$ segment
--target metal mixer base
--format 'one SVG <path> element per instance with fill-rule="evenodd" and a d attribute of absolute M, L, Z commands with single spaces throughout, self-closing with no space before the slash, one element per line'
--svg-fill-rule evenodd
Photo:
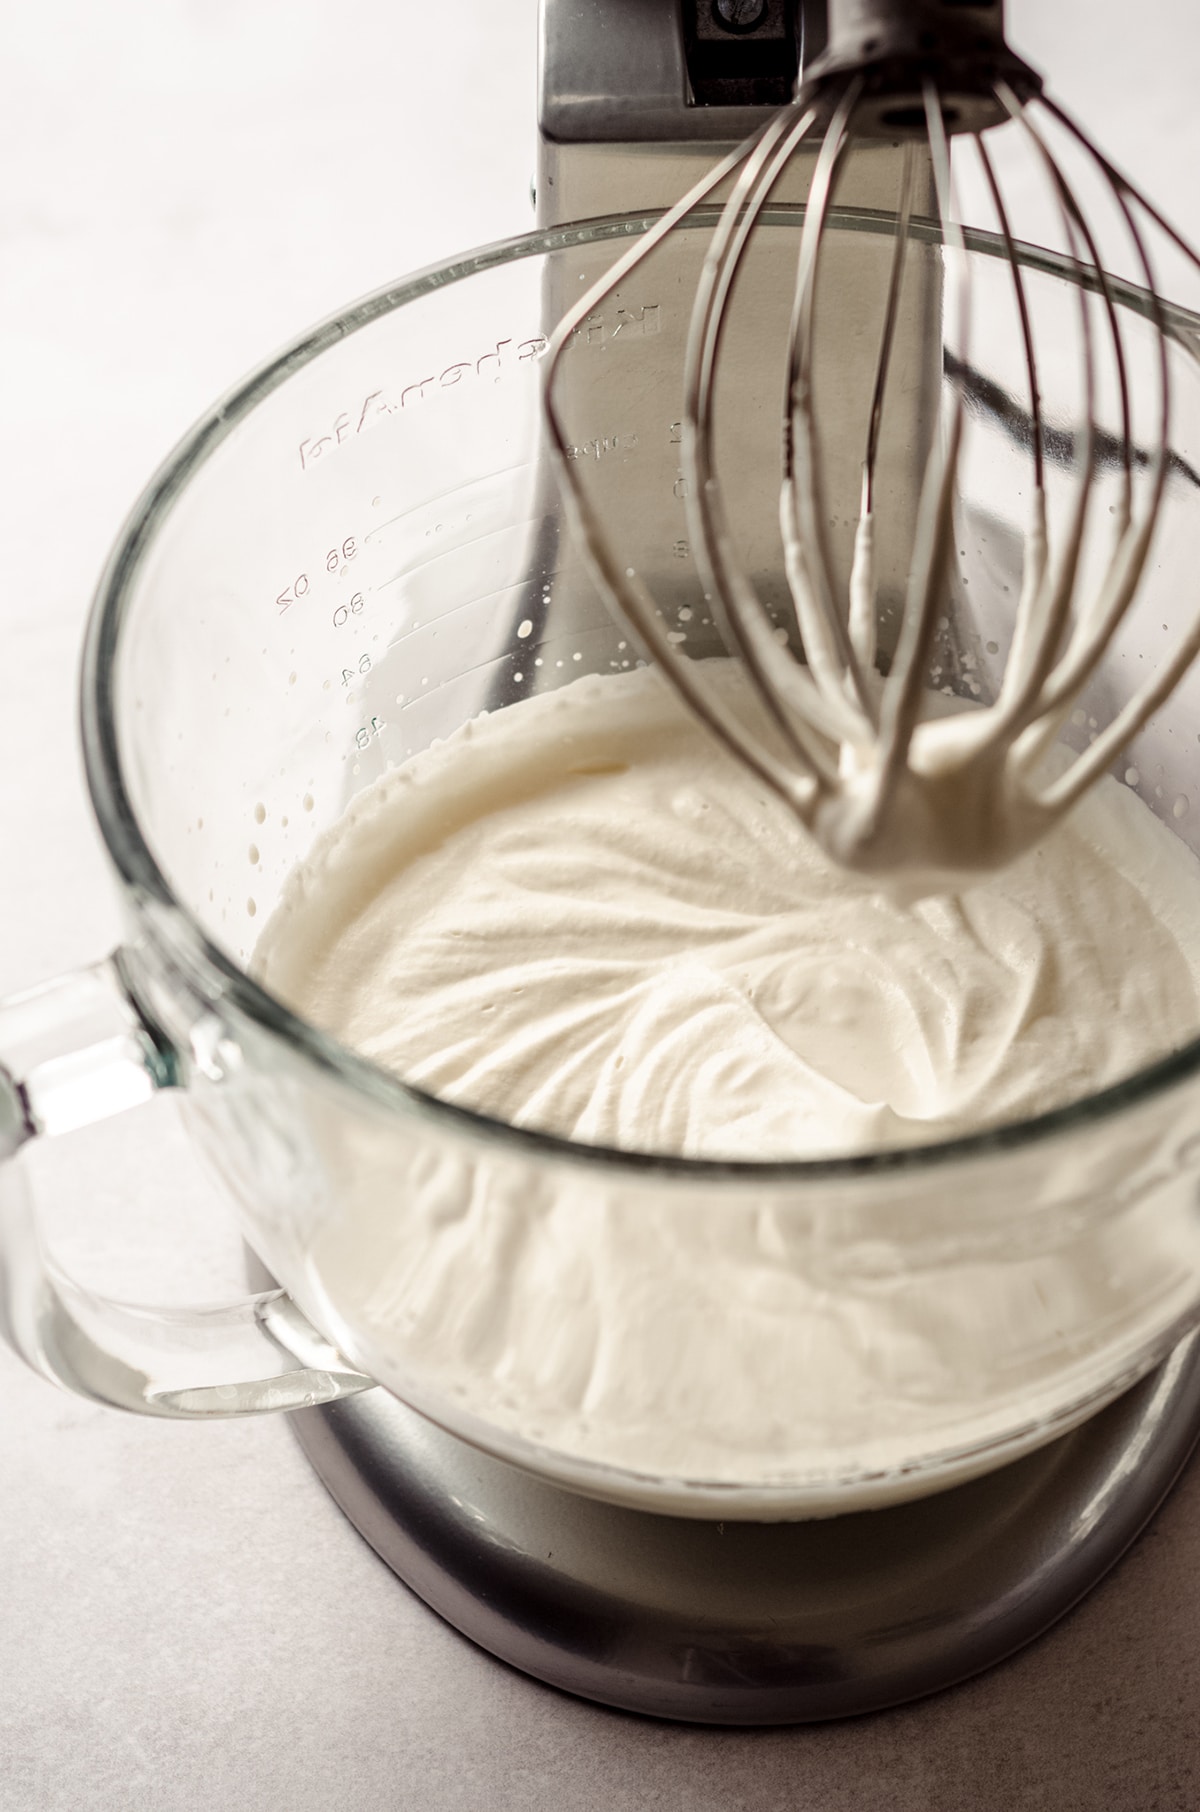
<path fill-rule="evenodd" d="M 473 1449 L 380 1390 L 292 1416 L 292 1426 L 318 1474 L 357 1529 L 407 1585 L 453 1626 L 494 1655 L 544 1682 L 603 1704 L 667 1718 L 717 1724 L 764 1725 L 833 1718 L 879 1709 L 935 1691 L 991 1666 L 1041 1633 L 1091 1589 L 1144 1527 L 1176 1479 L 1200 1435 L 1200 1334 L 1191 1334 L 1157 1371 L 1079 1429 L 997 1473 L 914 1503 L 802 1524 L 710 1523 L 616 1508 L 577 1496 Z"/>

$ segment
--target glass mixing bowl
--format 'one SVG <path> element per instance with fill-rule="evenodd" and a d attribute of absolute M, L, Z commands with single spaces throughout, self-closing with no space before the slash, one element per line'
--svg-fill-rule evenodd
<path fill-rule="evenodd" d="M 937 1146 L 809 1163 L 721 1163 L 589 1148 L 506 1126 L 427 1097 L 301 1021 L 252 979 L 253 947 L 289 873 L 361 788 L 478 714 L 637 658 L 592 591 L 563 523 L 539 414 L 539 372 L 549 325 L 647 221 L 636 216 L 555 229 L 473 253 L 362 301 L 292 345 L 219 403 L 175 452 L 138 502 L 103 577 L 87 640 L 82 731 L 90 790 L 123 897 L 129 936 L 112 960 L 8 1004 L 0 1021 L 0 1151 L 82 1125 L 165 1088 L 184 1090 L 195 1139 L 230 1185 L 246 1237 L 283 1288 L 218 1311 L 131 1310 L 80 1290 L 41 1251 L 19 1159 L 2 1167 L 3 1327 L 13 1347 L 47 1376 L 93 1398 L 163 1416 L 241 1414 L 329 1400 L 377 1382 L 453 1432 L 519 1465 L 608 1500 L 702 1516 L 789 1519 L 888 1502 L 951 1484 L 1053 1438 L 1109 1400 L 1165 1356 L 1200 1311 L 1200 1043 L 1063 1110 Z M 973 376 L 941 335 L 942 251 L 932 230 L 915 233 L 897 365 L 901 390 L 877 481 L 901 521 L 944 384 L 968 382 L 972 417 L 958 526 L 959 562 L 937 655 L 939 680 L 966 694 L 993 686 L 1009 640 L 1024 537 L 1023 364 L 1012 326 L 979 334 Z M 678 370 L 703 233 L 683 230 L 578 334 L 564 365 L 564 405 L 574 445 L 629 556 L 674 610 L 697 596 L 680 491 Z M 783 600 L 777 537 L 768 315 L 789 305 L 798 216 L 767 214 L 722 377 L 723 456 L 746 561 L 768 597 Z M 1178 375 L 1171 480 L 1141 609 L 1102 667 L 1069 736 L 1093 734 L 1159 657 L 1195 562 L 1200 406 L 1190 351 L 1200 320 L 1170 310 Z M 886 220 L 844 211 L 832 231 L 850 298 L 829 339 L 828 400 L 861 392 L 891 247 Z M 1189 841 L 1200 818 L 1187 809 L 1200 714 L 1189 682 L 1125 755 L 1148 807 Z M 1023 252 L 1032 306 L 1075 331 L 1078 272 L 1048 254 Z M 969 257 L 984 322 L 1011 311 L 1011 279 L 995 241 L 975 235 Z M 856 445 L 838 438 L 834 405 L 825 451 L 830 496 L 857 495 Z M 1060 424 L 1078 407 L 1078 369 L 1046 362 L 1044 411 Z M 1134 375 L 1150 355 L 1143 296 L 1116 284 Z M 606 1300 L 621 1302 L 624 1392 L 605 1387 Z M 907 550 L 880 548 L 885 648 Z M 832 524 L 836 558 L 848 561 L 853 510 Z M 1051 479 L 1051 510 L 1063 508 L 1067 468 Z M 578 1366 L 580 1317 L 589 1324 L 589 1363 Z"/>

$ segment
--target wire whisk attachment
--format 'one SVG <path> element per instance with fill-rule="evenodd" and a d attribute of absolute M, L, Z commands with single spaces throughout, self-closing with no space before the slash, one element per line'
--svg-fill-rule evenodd
<path fill-rule="evenodd" d="M 1144 576 L 1171 471 L 1172 355 L 1183 349 L 1157 285 L 1151 240 L 1163 236 L 1195 266 L 1195 255 L 1008 48 L 996 0 L 831 0 L 829 46 L 780 111 L 646 231 L 558 325 L 546 360 L 545 399 L 551 445 L 586 558 L 602 591 L 684 702 L 725 748 L 782 798 L 830 856 L 847 868 L 922 889 L 953 885 L 1012 861 L 1040 839 L 1103 774 L 1175 689 L 1200 652 L 1200 613 L 1081 750 L 1059 744 L 1128 618 Z M 739 662 L 758 708 L 750 715 L 731 707 L 729 689 L 681 648 L 651 590 L 604 526 L 580 464 L 571 460 L 557 387 L 564 355 L 581 323 L 724 185 L 729 191 L 709 241 L 692 306 L 682 380 L 682 461 L 692 551 L 725 651 Z M 1024 397 L 1005 406 L 1021 423 L 1027 517 L 1005 655 L 988 688 L 937 688 L 935 646 L 952 607 L 968 416 L 988 386 L 961 381 L 973 371 L 972 264 L 980 241 L 961 225 L 953 194 L 966 163 L 998 229 L 988 237 L 1007 267 L 1007 319 Z M 792 620 L 782 627 L 746 570 L 718 469 L 714 400 L 737 289 L 755 234 L 785 172 L 798 156 L 811 164 L 786 342 L 779 347 L 781 462 L 778 532 Z M 856 145 L 896 145 L 891 248 L 874 315 L 879 324 L 863 419 L 851 559 L 840 563 L 831 525 L 848 500 L 830 496 L 821 423 L 832 406 L 823 374 L 836 315 L 821 287 L 841 175 Z M 939 255 L 945 295 L 922 359 L 937 398 L 926 439 L 903 450 L 917 466 L 910 523 L 889 522 L 880 465 L 893 399 L 909 252 L 919 242 Z M 1073 318 L 1039 327 L 1030 284 L 1039 262 L 1019 237 L 999 136 L 1024 159 L 1021 185 L 1059 225 Z M 1079 422 L 1068 431 L 1044 414 L 1044 377 L 1067 363 L 1073 371 Z M 1121 228 L 1134 284 L 1108 276 L 1100 248 L 1097 209 Z M 881 535 L 908 550 L 894 598 L 884 597 L 877 554 Z M 763 449 L 764 474 L 779 453 L 774 440 Z"/>

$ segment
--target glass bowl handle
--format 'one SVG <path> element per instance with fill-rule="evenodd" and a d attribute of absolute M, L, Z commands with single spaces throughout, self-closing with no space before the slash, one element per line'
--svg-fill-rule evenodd
<path fill-rule="evenodd" d="M 181 1081 L 176 1055 L 143 1021 L 123 984 L 118 957 L 70 974 L 0 1004 L 0 1336 L 41 1376 L 86 1398 L 139 1413 L 176 1418 L 241 1416 L 329 1402 L 373 1385 L 317 1331 L 282 1289 L 274 1289 L 219 1307 L 154 1309 L 124 1304 L 84 1289 L 64 1274 L 42 1246 L 29 1181 L 19 1154 L 33 1139 L 73 1131 L 134 1106 Z"/>

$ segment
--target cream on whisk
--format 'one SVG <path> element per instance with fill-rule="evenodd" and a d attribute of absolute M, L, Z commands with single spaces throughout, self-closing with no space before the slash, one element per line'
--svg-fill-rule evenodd
<path fill-rule="evenodd" d="M 1042 846 L 963 892 L 904 903 L 831 865 L 781 804 L 693 726 L 651 670 L 579 682 L 472 724 L 363 792 L 294 876 L 255 954 L 258 975 L 300 1013 L 403 1078 L 449 1101 L 582 1142 L 713 1158 L 786 1159 L 912 1145 L 1039 1113 L 1110 1083 L 1194 1036 L 1200 1027 L 1200 865 L 1128 790 L 1108 780 Z"/>

